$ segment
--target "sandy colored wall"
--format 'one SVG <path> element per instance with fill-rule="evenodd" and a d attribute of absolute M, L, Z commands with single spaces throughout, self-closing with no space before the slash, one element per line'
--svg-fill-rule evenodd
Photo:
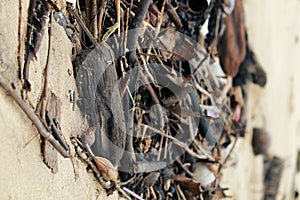
<path fill-rule="evenodd" d="M 30 121 L 27 117 L 5 92 L 1 87 L 0 90 L 0 131 L 1 135 L 0 140 L 0 156 L 1 160 L 0 169 L 0 199 L 105 199 L 107 195 L 91 173 L 87 173 L 86 165 L 77 158 L 73 158 L 74 164 L 74 169 L 70 159 L 65 159 L 58 155 L 58 173 L 54 174 L 44 165 L 40 147 L 40 137 Z M 57 95 L 61 102 L 61 128 L 67 139 L 72 135 L 76 135 L 80 132 L 80 128 L 75 121 L 75 117 L 80 113 L 76 110 L 72 112 L 72 105 L 69 100 L 68 95 L 69 90 L 75 91 L 75 85 L 74 78 L 68 74 L 68 70 L 72 71 L 71 58 L 71 44 L 61 27 L 54 23 L 53 29 L 51 55 L 50 59 L 49 88 Z M 17 88 L 16 91 L 20 91 L 20 81 L 17 77 L 18 22 L 18 17 L 19 11 L 18 6 L 19 0 L 3 0 L 0 5 L 0 50 L 0 70 L 1 76 L 14 83 Z M 32 84 L 32 92 L 29 93 L 29 98 L 33 105 L 36 105 L 42 90 L 44 67 L 45 67 L 48 45 L 48 35 L 46 31 L 41 47 L 37 56 L 37 60 L 32 62 L 30 69 L 30 80 Z M 24 41 L 27 16 L 28 1 L 22 1 L 23 12 L 22 29 L 22 40 Z M 116 199 L 116 194 L 107 198 L 110 199 Z"/>
<path fill-rule="evenodd" d="M 300 6 L 300 0 L 280 1 L 274 1 L 268 0 L 264 1 L 252 0 L 245 1 L 247 27 L 251 36 L 250 40 L 268 74 L 268 83 L 266 87 L 262 92 L 255 89 L 253 95 L 259 95 L 258 104 L 254 111 L 254 115 L 259 116 L 259 120 L 252 123 L 258 123 L 264 126 L 270 131 L 272 138 L 271 153 L 282 157 L 285 161 L 285 168 L 282 183 L 280 189 L 280 197 L 284 196 L 288 199 L 292 199 L 293 191 L 293 186 L 297 149 L 297 145 L 299 148 L 300 132 L 299 126 L 300 122 L 300 95 L 299 91 L 300 87 L 300 20 L 299 16 Z"/>
<path fill-rule="evenodd" d="M 244 139 L 240 140 L 235 151 L 238 162 L 234 167 L 227 170 L 224 174 L 223 184 L 232 188 L 231 194 L 233 195 L 233 199 L 243 199 L 256 200 L 261 199 L 263 191 L 262 178 L 263 169 L 261 156 L 254 157 L 251 151 L 251 128 L 254 126 L 261 126 L 266 128 L 270 133 L 272 138 L 270 150 L 270 154 L 279 156 L 284 159 L 285 166 L 283 176 L 278 195 L 278 199 L 293 199 L 294 189 L 297 150 L 300 146 L 300 77 L 300 20 L 299 16 L 300 6 L 300 0 L 281 1 L 277 0 L 267 0 L 263 1 L 255 0 L 244 0 L 246 16 L 246 23 L 248 30 L 250 43 L 255 51 L 259 60 L 267 72 L 268 78 L 268 83 L 264 89 L 253 86 L 251 90 L 250 105 L 250 111 L 249 115 L 250 119 L 248 129 L 249 133 Z M 296 189 L 300 190 L 299 183 Z"/>

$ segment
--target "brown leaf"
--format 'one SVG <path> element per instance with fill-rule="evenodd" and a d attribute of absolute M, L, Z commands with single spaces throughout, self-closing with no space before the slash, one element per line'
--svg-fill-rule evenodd
<path fill-rule="evenodd" d="M 42 151 L 44 159 L 43 161 L 47 166 L 49 168 L 52 170 L 52 173 L 57 173 L 58 169 L 57 154 L 57 152 L 53 146 L 48 141 L 43 138 L 42 137 L 42 142 L 41 147 L 42 145 Z M 51 116 L 58 120 L 60 120 L 61 110 L 61 102 L 58 98 L 53 92 L 49 90 L 48 92 L 49 94 L 47 98 L 47 106 L 46 110 L 48 111 Z"/>
<path fill-rule="evenodd" d="M 201 184 L 200 183 L 195 181 L 191 178 L 185 177 L 186 176 L 176 175 L 174 179 L 176 181 L 180 182 L 180 184 L 182 189 L 186 194 L 186 192 L 190 193 L 194 196 L 199 196 L 202 192 L 201 188 Z"/>
<path fill-rule="evenodd" d="M 225 31 L 218 43 L 218 50 L 220 59 L 220 63 L 225 73 L 229 76 L 235 77 L 238 72 L 241 63 L 244 59 L 246 55 L 246 37 L 245 26 L 243 18 L 244 13 L 243 8 L 242 1 L 235 1 L 235 7 L 232 13 L 224 18 L 224 22 L 226 27 Z"/>
<path fill-rule="evenodd" d="M 117 181 L 118 176 L 118 172 L 116 168 L 113 165 L 108 159 L 102 157 L 94 156 L 93 158 L 98 168 L 101 172 L 102 176 L 108 180 L 115 182 Z"/>

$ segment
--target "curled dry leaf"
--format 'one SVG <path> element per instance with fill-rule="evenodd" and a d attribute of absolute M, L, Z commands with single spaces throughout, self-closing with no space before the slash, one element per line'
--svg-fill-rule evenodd
<path fill-rule="evenodd" d="M 86 142 L 85 144 L 86 150 L 87 150 L 89 154 L 93 159 L 96 164 L 97 168 L 101 171 L 102 176 L 106 179 L 110 181 L 116 182 L 118 177 L 118 171 L 116 167 L 107 159 L 103 157 L 95 156 L 90 147 Z"/>
<path fill-rule="evenodd" d="M 184 193 L 191 193 L 193 197 L 194 196 L 199 196 L 202 192 L 201 185 L 200 183 L 196 181 L 191 178 L 185 177 L 186 176 L 176 175 L 174 179 L 174 180 L 179 182 Z"/>
<path fill-rule="evenodd" d="M 108 159 L 102 157 L 94 156 L 93 159 L 95 162 L 98 168 L 101 172 L 102 176 L 108 180 L 115 182 L 117 181 L 118 176 L 118 172 L 117 170 Z"/>

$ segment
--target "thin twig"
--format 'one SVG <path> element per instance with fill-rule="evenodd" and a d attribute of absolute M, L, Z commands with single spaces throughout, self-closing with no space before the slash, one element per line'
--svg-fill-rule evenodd
<path fill-rule="evenodd" d="M 94 46 L 97 46 L 97 42 L 93 35 L 92 34 L 86 26 L 84 22 L 82 20 L 72 8 L 68 7 L 68 11 L 70 12 L 72 16 L 74 16 L 78 23 L 89 38 L 91 42 L 92 42 Z"/>
<path fill-rule="evenodd" d="M 96 39 L 98 38 L 98 27 L 97 27 L 98 25 L 97 20 L 98 22 L 97 11 L 97 0 L 91 0 L 91 24 L 90 28 L 93 34 Z"/>
<path fill-rule="evenodd" d="M 235 138 L 234 142 L 230 150 L 230 151 L 224 161 L 219 167 L 218 169 L 218 173 L 220 173 L 221 170 L 226 163 L 229 159 L 233 151 L 234 150 L 238 140 L 238 134 Z"/>
<path fill-rule="evenodd" d="M 120 4 L 120 0 L 115 0 L 115 1 L 117 20 L 116 20 L 119 26 L 118 27 L 118 36 L 120 36 L 120 32 L 121 18 L 121 11 Z"/>
<path fill-rule="evenodd" d="M 210 155 L 209 154 L 204 148 L 203 150 L 203 148 L 199 141 L 196 139 L 193 141 L 194 146 L 197 148 L 198 148 L 199 151 L 210 159 L 212 160 L 216 160 Z"/>
<path fill-rule="evenodd" d="M 44 85 L 42 97 L 42 102 L 40 115 L 42 119 L 45 119 L 46 107 L 47 103 L 48 91 L 48 82 L 49 68 L 50 70 L 49 63 L 50 57 L 52 45 L 51 41 L 52 31 L 53 14 L 52 10 L 50 14 L 50 18 L 49 25 L 50 23 L 48 34 L 49 39 L 48 40 L 48 48 L 46 64 L 44 74 Z"/>
<path fill-rule="evenodd" d="M 24 144 L 23 148 L 27 148 L 25 147 L 30 144 L 39 134 L 38 133 L 36 134 L 28 141 Z"/>
<path fill-rule="evenodd" d="M 159 149 L 157 155 L 157 161 L 159 161 L 161 156 L 162 151 L 163 147 L 162 149 L 163 141 L 164 137 L 161 137 L 159 145 Z"/>
<path fill-rule="evenodd" d="M 142 65 L 145 75 L 146 76 L 151 79 L 149 80 L 153 83 L 155 83 L 155 79 L 154 78 L 150 72 L 147 66 L 147 63 L 145 57 L 142 55 L 140 55 L 140 58 L 142 62 Z M 138 49 L 139 53 L 140 53 L 143 51 L 140 49 Z"/>
<path fill-rule="evenodd" d="M 221 94 L 217 100 L 216 98 L 216 103 L 222 103 L 222 102 L 227 96 L 227 94 L 232 87 L 232 79 L 233 78 L 229 77 L 227 78 L 227 82 L 224 87 L 221 93 Z"/>
<path fill-rule="evenodd" d="M 125 192 L 123 188 L 122 188 L 118 185 L 116 185 L 116 188 L 119 193 L 121 193 L 122 197 L 126 198 L 127 200 L 131 200 L 130 196 Z"/>
<path fill-rule="evenodd" d="M 142 0 L 138 5 L 138 9 L 135 16 L 132 21 L 132 24 L 131 29 L 135 29 L 132 33 L 130 37 L 130 40 L 128 40 L 128 45 L 127 43 L 128 48 L 130 51 L 128 62 L 131 66 L 136 60 L 136 51 L 138 43 L 139 31 L 140 27 L 141 28 L 151 2 L 151 0 Z"/>
<path fill-rule="evenodd" d="M 101 39 L 101 42 L 105 42 L 114 32 L 119 26 L 118 22 L 117 24 L 116 22 L 114 25 L 108 28 L 108 29 L 103 35 Z"/>
<path fill-rule="evenodd" d="M 199 85 L 200 84 L 195 82 L 197 81 L 194 81 L 194 84 L 197 90 L 206 96 L 210 99 L 212 99 L 213 98 L 211 94 L 209 92 Z"/>
<path fill-rule="evenodd" d="M 163 19 L 164 12 L 166 0 L 163 0 L 162 5 L 162 7 L 159 13 L 158 12 L 157 23 L 155 29 L 154 38 L 158 38 L 157 37 L 160 31 Z M 153 40 L 150 40 L 150 43 L 147 50 L 147 54 L 150 54 L 151 50 L 150 46 L 151 47 L 153 43 Z M 146 56 L 146 60 L 148 63 L 149 56 Z"/>
<path fill-rule="evenodd" d="M 101 36 L 102 30 L 103 19 L 105 11 L 106 3 L 107 5 L 107 0 L 102 0 L 100 10 L 98 17 L 98 27 L 99 39 L 102 35 Z"/>
<path fill-rule="evenodd" d="M 176 185 L 176 188 L 181 198 L 179 199 L 186 200 L 187 200 L 183 192 L 180 187 L 180 185 Z"/>
<path fill-rule="evenodd" d="M 127 9 L 126 12 L 125 29 L 125 33 L 122 35 L 124 35 L 123 38 L 123 43 L 122 47 L 123 45 L 122 49 L 123 48 L 122 50 L 124 59 L 126 59 L 126 53 L 127 41 L 128 37 L 129 23 L 130 13 L 130 9 Z M 126 62 L 125 62 L 127 66 L 124 66 L 127 68 L 128 66 L 127 59 Z"/>
<path fill-rule="evenodd" d="M 85 7 L 86 21 L 87 26 L 90 27 L 91 23 L 91 4 L 90 0 L 85 0 Z"/>
<path fill-rule="evenodd" d="M 135 179 L 137 175 L 135 174 L 134 173 L 133 177 L 130 178 L 124 182 L 120 182 L 119 185 L 122 186 L 126 185 L 130 183 L 133 183 L 131 182 L 135 180 L 133 179 Z"/>
<path fill-rule="evenodd" d="M 196 73 L 198 69 L 199 69 L 209 56 L 210 55 L 206 54 L 199 64 L 190 75 L 186 78 L 186 82 L 192 79 Z"/>
<path fill-rule="evenodd" d="M 141 124 L 141 126 L 147 126 L 148 129 L 165 137 L 170 139 L 177 145 L 181 147 L 186 150 L 186 152 L 190 154 L 190 155 L 200 159 L 207 159 L 207 157 L 205 156 L 198 155 L 198 154 L 193 151 L 193 150 L 188 147 L 188 145 L 182 142 L 176 138 L 172 136 L 168 135 L 163 132 L 159 130 L 144 124 Z"/>
<path fill-rule="evenodd" d="M 193 177 L 196 175 L 193 173 L 188 169 L 187 169 L 186 165 L 185 167 L 184 164 L 179 160 L 181 159 L 177 159 L 176 161 L 181 167 L 189 176 Z"/>
<path fill-rule="evenodd" d="M 52 135 L 51 135 L 43 124 L 33 111 L 31 109 L 28 104 L 26 104 L 10 86 L 4 78 L 0 75 L 0 84 L 6 92 L 10 93 L 9 94 L 12 98 L 19 106 L 32 122 L 40 134 L 54 146 L 54 147 L 63 157 L 67 158 L 71 157 L 70 156 L 69 152 L 64 149 Z"/>
<path fill-rule="evenodd" d="M 140 73 L 140 77 L 145 86 L 149 92 L 155 104 L 157 104 L 158 120 L 157 120 L 160 124 L 159 123 L 160 128 L 163 128 L 164 124 L 164 117 L 162 109 L 158 98 L 155 92 L 152 87 L 148 82 L 143 73 Z"/>

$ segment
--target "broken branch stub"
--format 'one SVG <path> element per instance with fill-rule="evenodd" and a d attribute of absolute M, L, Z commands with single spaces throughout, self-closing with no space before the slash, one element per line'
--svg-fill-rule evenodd
<path fill-rule="evenodd" d="M 18 95 L 9 85 L 5 79 L 0 75 L 0 84 L 5 90 L 5 91 L 9 93 L 12 98 L 18 105 L 28 117 L 32 122 L 40 134 L 54 146 L 55 148 L 63 157 L 68 158 L 70 157 L 70 153 L 63 148 L 59 143 L 50 133 L 44 125 L 36 115 L 31 109 L 28 104 L 25 103 Z"/>

